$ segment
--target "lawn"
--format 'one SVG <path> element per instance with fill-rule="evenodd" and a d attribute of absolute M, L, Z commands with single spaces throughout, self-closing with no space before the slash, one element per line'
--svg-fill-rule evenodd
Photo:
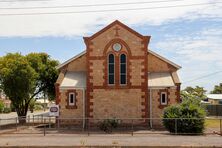
<path fill-rule="evenodd" d="M 206 128 L 220 128 L 220 119 L 207 119 L 206 118 L 205 123 Z"/>

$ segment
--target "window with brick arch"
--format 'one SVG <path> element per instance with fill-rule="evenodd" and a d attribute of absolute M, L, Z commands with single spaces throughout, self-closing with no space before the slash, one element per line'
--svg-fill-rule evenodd
<path fill-rule="evenodd" d="M 121 85 L 125 85 L 127 83 L 126 79 L 127 71 L 127 62 L 126 64 L 127 59 L 125 58 L 127 58 L 125 54 L 121 54 L 120 57 L 120 83 Z"/>
<path fill-rule="evenodd" d="M 112 85 L 115 84 L 115 56 L 113 54 L 109 54 L 108 59 L 108 84 Z"/>

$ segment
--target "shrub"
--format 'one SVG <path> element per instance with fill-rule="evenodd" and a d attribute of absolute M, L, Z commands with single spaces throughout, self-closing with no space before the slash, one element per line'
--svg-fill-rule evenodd
<path fill-rule="evenodd" d="M 99 121 L 99 126 L 100 130 L 101 130 L 107 133 L 111 133 L 113 131 L 111 130 L 118 127 L 118 120 L 116 119 L 105 119 L 104 121 L 100 122 Z"/>
<path fill-rule="evenodd" d="M 177 132 L 178 133 L 203 133 L 204 129 L 205 118 L 206 114 L 205 110 L 200 104 L 200 102 L 193 98 L 189 98 L 191 99 L 184 100 L 181 104 L 177 105 L 173 105 L 168 107 L 164 109 L 163 117 L 163 125 L 164 125 L 167 130 L 173 133 Z M 166 119 L 164 119 L 164 118 L 168 118 Z"/>
<path fill-rule="evenodd" d="M 3 113 L 10 113 L 11 112 L 11 108 L 6 108 L 8 107 L 4 108 Z"/>
<path fill-rule="evenodd" d="M 2 113 L 4 109 L 4 105 L 3 101 L 0 100 L 0 113 Z"/>

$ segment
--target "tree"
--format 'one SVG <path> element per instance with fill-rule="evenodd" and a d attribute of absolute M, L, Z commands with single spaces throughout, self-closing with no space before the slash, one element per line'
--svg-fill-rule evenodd
<path fill-rule="evenodd" d="M 2 100 L 0 100 L 0 113 L 2 113 L 4 109 L 4 104 Z"/>
<path fill-rule="evenodd" d="M 54 84 L 57 78 L 58 73 L 56 69 L 58 62 L 54 60 L 50 59 L 49 55 L 42 53 L 32 53 L 25 56 L 18 53 L 12 54 L 10 53 L 5 56 L 0 58 L 0 82 L 2 85 L 3 90 L 8 97 L 12 101 L 12 105 L 16 108 L 16 111 L 19 117 L 26 117 L 29 106 L 32 99 L 36 99 L 37 95 L 44 94 L 51 97 L 53 100 L 54 92 Z M 25 120 L 20 120 L 20 122 L 25 122 Z"/>
<path fill-rule="evenodd" d="M 220 85 L 215 85 L 213 91 L 209 92 L 212 94 L 222 94 L 222 83 L 218 84 Z"/>
<path fill-rule="evenodd" d="M 205 95 L 207 91 L 202 87 L 198 86 L 194 87 L 195 88 L 188 86 L 190 87 L 186 87 L 183 91 L 182 89 L 181 94 L 182 101 L 185 97 L 185 99 L 188 98 L 192 97 L 195 98 L 202 100 L 206 98 L 206 95 Z"/>
<path fill-rule="evenodd" d="M 178 133 L 188 133 L 186 134 L 195 133 L 203 133 L 206 113 L 205 109 L 201 106 L 200 99 L 198 99 L 195 97 L 190 97 L 186 99 L 180 104 L 176 105 L 172 105 L 164 109 L 163 118 L 163 123 L 167 130 L 173 133 L 177 132 Z"/>

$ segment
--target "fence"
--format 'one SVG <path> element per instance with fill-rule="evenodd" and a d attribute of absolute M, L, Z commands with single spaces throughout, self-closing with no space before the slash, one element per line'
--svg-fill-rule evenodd
<path fill-rule="evenodd" d="M 222 116 L 222 105 L 220 104 L 216 105 L 212 105 L 208 104 L 210 105 L 205 105 L 206 107 L 207 113 L 208 111 L 208 116 Z"/>
<path fill-rule="evenodd" d="M 25 118 L 16 118 L 0 119 L 0 134 L 44 134 L 42 135 L 59 133 L 64 134 L 85 134 L 87 135 L 104 133 L 111 134 L 111 133 L 124 134 L 131 134 L 132 136 L 135 134 L 169 134 L 170 132 L 166 131 L 162 123 L 167 121 L 167 125 L 171 127 L 170 130 L 173 134 L 217 134 L 222 135 L 222 118 L 207 118 L 203 119 L 199 118 L 174 118 L 176 119 L 168 118 L 135 118 L 131 119 L 127 118 L 123 119 L 104 119 L 84 118 L 86 119 L 78 118 L 64 118 L 46 117 L 42 115 L 38 116 L 28 116 Z M 200 123 L 204 122 L 205 128 L 204 133 L 201 132 L 201 131 L 190 129 L 191 126 L 197 126 L 199 125 L 194 123 Z M 189 132 L 184 132 L 183 130 L 190 128 Z"/>

